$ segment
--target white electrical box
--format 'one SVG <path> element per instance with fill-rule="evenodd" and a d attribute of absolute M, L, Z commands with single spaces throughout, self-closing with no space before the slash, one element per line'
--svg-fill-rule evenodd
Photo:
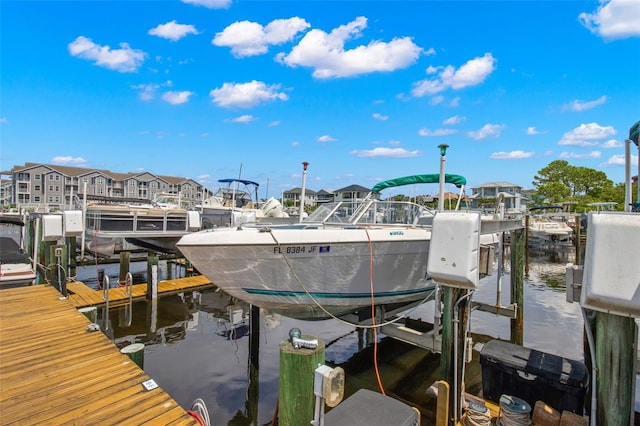
<path fill-rule="evenodd" d="M 62 215 L 56 214 L 49 214 L 47 215 L 43 215 L 41 219 L 42 223 L 42 241 L 56 241 L 63 236 L 63 226 Z"/>
<path fill-rule="evenodd" d="M 480 214 L 476 213 L 456 211 L 452 212 L 438 212 L 433 219 L 432 232 L 427 269 L 427 274 L 435 281 L 440 284 L 453 287 L 473 289 L 477 288 L 479 280 Z"/>
<path fill-rule="evenodd" d="M 189 210 L 191 211 L 187 211 L 187 218 L 188 230 L 189 232 L 198 231 L 201 227 L 201 218 L 200 213 L 201 212 Z"/>
<path fill-rule="evenodd" d="M 65 237 L 73 237 L 82 235 L 84 230 L 83 223 L 83 215 L 81 210 L 71 210 L 67 211 L 63 211 L 63 228 Z"/>
<path fill-rule="evenodd" d="M 585 255 L 581 298 L 580 302 L 583 307 L 598 311 L 611 313 L 623 316 L 640 318 L 640 215 L 635 213 L 599 213 L 591 212 L 588 217 L 586 250 Z"/>

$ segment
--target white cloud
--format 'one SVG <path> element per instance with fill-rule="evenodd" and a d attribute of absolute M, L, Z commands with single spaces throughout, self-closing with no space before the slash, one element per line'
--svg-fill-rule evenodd
<path fill-rule="evenodd" d="M 5 117 L 1 117 L 0 120 L 0 124 L 8 123 L 8 119 Z"/>
<path fill-rule="evenodd" d="M 450 88 L 456 90 L 480 84 L 496 69 L 496 60 L 491 53 L 487 53 L 482 57 L 477 57 L 470 60 L 456 70 L 452 65 L 437 67 L 431 66 L 427 68 L 427 74 L 439 74 L 435 78 L 422 80 L 413 84 L 412 95 L 416 97 L 421 97 L 427 95 L 432 95 L 446 90 Z"/>
<path fill-rule="evenodd" d="M 600 165 L 601 167 L 614 166 L 625 166 L 625 156 L 623 155 L 614 155 L 610 157 L 609 157 L 605 163 L 601 163 Z M 631 155 L 631 164 L 637 164 L 638 162 L 638 156 L 636 155 Z"/>
<path fill-rule="evenodd" d="M 174 105 L 183 104 L 188 102 L 190 96 L 192 96 L 195 92 L 187 91 L 169 91 L 162 94 L 162 99 L 167 102 Z"/>
<path fill-rule="evenodd" d="M 266 126 L 271 127 L 275 127 L 279 125 L 280 125 L 280 121 L 278 120 L 276 120 L 271 122 Z"/>
<path fill-rule="evenodd" d="M 141 50 L 131 48 L 128 43 L 119 43 L 120 49 L 112 49 L 108 46 L 101 46 L 96 44 L 90 39 L 83 36 L 79 36 L 73 42 L 69 43 L 68 48 L 70 55 L 95 62 L 96 65 L 121 72 L 136 72 L 142 64 L 147 54 Z"/>
<path fill-rule="evenodd" d="M 224 9 L 228 8 L 231 4 L 233 0 L 182 0 L 183 3 L 196 5 L 197 6 L 202 6 L 211 9 Z"/>
<path fill-rule="evenodd" d="M 175 19 L 173 21 L 161 24 L 149 30 L 148 34 L 171 40 L 176 41 L 184 37 L 189 34 L 198 34 L 197 30 L 194 25 L 178 24 Z"/>
<path fill-rule="evenodd" d="M 280 100 L 284 101 L 288 100 L 288 96 L 283 92 L 278 92 L 280 85 L 273 85 L 269 86 L 262 82 L 254 80 L 247 83 L 224 83 L 222 87 L 211 90 L 210 95 L 212 102 L 221 107 L 231 107 L 248 108 L 263 102 L 274 100 Z"/>
<path fill-rule="evenodd" d="M 388 120 L 389 118 L 389 116 L 383 115 L 378 113 L 374 113 L 373 115 L 372 113 L 372 117 L 377 120 L 384 121 Z"/>
<path fill-rule="evenodd" d="M 324 135 L 317 138 L 318 143 L 319 142 L 329 142 L 336 141 L 336 139 L 329 135 Z"/>
<path fill-rule="evenodd" d="M 536 135 L 540 133 L 534 126 L 531 126 L 527 128 L 525 132 L 526 132 L 527 135 Z"/>
<path fill-rule="evenodd" d="M 578 111 L 578 112 L 591 109 L 597 106 L 604 104 L 608 96 L 604 95 L 596 100 L 592 101 L 588 101 L 574 100 L 564 105 L 563 105 L 562 109 L 565 110 Z"/>
<path fill-rule="evenodd" d="M 464 116 L 460 116 L 456 115 L 451 117 L 450 117 L 443 121 L 442 125 L 453 125 L 461 123 L 465 121 L 466 119 L 466 117 Z"/>
<path fill-rule="evenodd" d="M 290 143 L 292 144 L 291 145 L 295 147 L 295 146 L 299 146 L 300 144 L 300 142 L 298 141 L 294 141 Z"/>
<path fill-rule="evenodd" d="M 424 50 L 416 45 L 409 37 L 395 38 L 388 42 L 373 40 L 366 45 L 360 45 L 352 49 L 345 49 L 345 42 L 361 36 L 363 31 L 367 26 L 367 17 L 358 17 L 353 21 L 335 28 L 329 33 L 316 29 L 307 32 L 300 42 L 287 54 L 281 53 L 276 56 L 278 61 L 291 67 L 301 66 L 314 68 L 313 77 L 321 79 L 347 77 L 376 72 L 388 72 L 407 67 L 415 62 Z"/>
<path fill-rule="evenodd" d="M 593 151 L 588 153 L 583 154 L 579 154 L 565 151 L 565 152 L 560 153 L 559 158 L 568 159 L 591 159 L 600 158 L 601 156 L 601 152 L 597 151 Z"/>
<path fill-rule="evenodd" d="M 620 148 L 624 146 L 625 145 L 621 142 L 614 139 L 612 139 L 605 142 L 600 145 L 603 148 Z"/>
<path fill-rule="evenodd" d="M 640 26 L 638 21 L 639 13 L 637 0 L 600 0 L 600 6 L 595 12 L 591 13 L 582 12 L 578 17 L 581 24 L 590 31 L 595 34 L 607 39 L 618 39 L 636 36 L 640 36 Z"/>
<path fill-rule="evenodd" d="M 234 123 L 249 123 L 255 120 L 256 118 L 252 115 L 245 114 L 238 117 L 227 120 L 224 120 Z"/>
<path fill-rule="evenodd" d="M 211 177 L 211 175 L 209 174 L 202 174 L 196 177 L 200 181 L 206 181 L 210 179 Z"/>
<path fill-rule="evenodd" d="M 457 133 L 457 131 L 453 129 L 437 129 L 432 131 L 432 130 L 425 128 L 421 128 L 418 133 L 420 136 L 427 137 L 431 137 L 444 136 L 452 134 Z"/>
<path fill-rule="evenodd" d="M 583 124 L 569 132 L 566 132 L 558 143 L 560 145 L 582 146 L 583 147 L 597 145 L 600 140 L 616 134 L 616 130 L 611 126 L 601 126 L 594 122 L 594 123 Z"/>
<path fill-rule="evenodd" d="M 63 156 L 56 156 L 50 161 L 54 164 L 58 164 L 67 165 L 65 164 L 80 165 L 88 163 L 86 162 L 88 161 L 81 157 Z"/>
<path fill-rule="evenodd" d="M 213 45 L 230 47 L 233 55 L 237 57 L 242 57 L 262 54 L 267 52 L 270 45 L 277 45 L 291 40 L 300 32 L 305 30 L 311 26 L 305 19 L 297 17 L 287 19 L 280 19 L 272 21 L 264 27 L 259 23 L 248 21 L 238 21 L 226 27 L 223 31 L 216 34 L 212 41 Z"/>
<path fill-rule="evenodd" d="M 460 98 L 461 97 L 454 97 L 449 104 L 450 107 L 457 107 L 459 106 Z"/>
<path fill-rule="evenodd" d="M 501 135 L 501 131 L 506 127 L 505 125 L 489 124 L 485 124 L 480 130 L 476 131 L 471 131 L 467 132 L 467 136 L 473 139 L 478 140 L 482 140 L 490 137 L 493 138 L 497 138 Z"/>
<path fill-rule="evenodd" d="M 433 96 L 430 101 L 430 104 L 433 105 L 438 105 L 444 102 L 444 96 L 439 95 L 437 96 Z"/>
<path fill-rule="evenodd" d="M 533 156 L 535 152 L 527 152 L 520 150 L 515 150 L 510 152 L 495 152 L 490 155 L 490 158 L 495 159 L 507 160 L 516 159 L 520 159 L 529 158 Z"/>
<path fill-rule="evenodd" d="M 402 158 L 417 157 L 422 155 L 422 151 L 417 150 L 411 151 L 406 150 L 403 148 L 390 148 L 378 147 L 371 150 L 354 150 L 350 152 L 350 155 L 355 155 L 359 157 L 381 157 Z"/>

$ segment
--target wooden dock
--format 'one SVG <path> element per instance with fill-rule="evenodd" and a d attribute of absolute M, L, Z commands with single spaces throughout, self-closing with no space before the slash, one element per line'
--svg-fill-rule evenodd
<path fill-rule="evenodd" d="M 159 387 L 146 392 L 142 384 L 150 378 L 125 355 L 100 331 L 87 331 L 88 319 L 76 310 L 69 300 L 60 300 L 60 293 L 53 287 L 46 285 L 0 290 L 0 424 L 130 424 L 199 425 L 172 397 Z"/>
<path fill-rule="evenodd" d="M 167 280 L 158 282 L 158 297 L 166 296 L 187 291 L 191 291 L 200 290 L 213 287 L 215 285 L 203 275 Z M 70 301 L 74 307 L 78 308 L 94 306 L 101 307 L 105 305 L 105 302 L 102 290 L 95 290 L 80 282 L 69 282 L 67 286 Z M 114 307 L 128 303 L 129 298 L 125 293 L 125 287 L 109 288 L 109 306 Z M 145 300 L 147 289 L 147 283 L 133 285 L 132 298 L 133 301 Z"/>

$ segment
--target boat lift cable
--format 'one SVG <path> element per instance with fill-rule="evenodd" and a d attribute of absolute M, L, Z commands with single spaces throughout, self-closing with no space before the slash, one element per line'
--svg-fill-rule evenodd
<path fill-rule="evenodd" d="M 376 322 L 371 325 L 365 325 L 351 322 L 337 316 L 330 312 L 323 306 L 317 300 L 307 289 L 295 271 L 288 258 L 285 254 L 285 250 L 281 250 L 282 256 L 295 279 L 313 303 L 329 317 L 347 325 L 363 329 L 376 329 L 384 326 L 393 324 L 410 316 L 419 306 L 432 298 L 437 290 L 435 289 L 428 293 L 423 300 L 407 311 L 391 320 L 377 324 Z M 281 248 L 281 244 L 273 234 L 270 229 L 266 228 L 264 232 L 268 232 L 278 247 Z"/>

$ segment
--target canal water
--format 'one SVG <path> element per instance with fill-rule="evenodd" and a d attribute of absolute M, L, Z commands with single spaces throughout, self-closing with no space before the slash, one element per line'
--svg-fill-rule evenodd
<path fill-rule="evenodd" d="M 187 410 L 198 397 L 204 401 L 214 425 L 270 425 L 277 409 L 279 371 L 279 345 L 294 327 L 325 342 L 327 365 L 343 367 L 346 373 L 346 396 L 361 388 L 380 391 L 373 365 L 373 340 L 377 341 L 380 381 L 386 393 L 421 407 L 424 415 L 433 409 L 433 401 L 426 396 L 426 389 L 437 379 L 438 357 L 425 350 L 419 349 L 382 335 L 359 331 L 354 327 L 336 320 L 316 321 L 301 321 L 262 311 L 258 328 L 250 345 L 250 307 L 220 291 L 193 292 L 159 299 L 156 306 L 146 302 L 135 303 L 131 317 L 122 309 L 99 314 L 103 328 L 108 317 L 108 328 L 103 332 L 121 348 L 132 343 L 145 343 L 144 371 Z M 579 304 L 565 302 L 565 265 L 575 259 L 572 250 L 532 250 L 525 284 L 524 346 L 576 360 L 583 360 L 583 324 Z M 508 319 L 475 310 L 470 319 L 475 342 L 485 342 L 492 338 L 510 339 L 510 324 Z M 499 293 L 496 274 L 483 278 L 473 297 L 475 301 L 495 303 L 499 296 L 503 305 L 508 305 L 510 276 L 507 264 Z M 113 284 L 117 279 L 118 268 L 117 264 L 78 267 L 78 279 L 96 287 L 96 276 L 104 270 Z M 481 371 L 478 352 L 474 350 L 474 360 L 466 369 L 467 391 L 477 394 L 481 391 Z M 408 317 L 432 323 L 434 316 L 434 302 L 428 302 L 411 311 Z M 185 276 L 184 268 L 160 260 L 159 279 Z M 146 262 L 131 262 L 135 282 L 145 282 Z M 640 383 L 636 380 L 636 411 L 640 410 Z"/>

